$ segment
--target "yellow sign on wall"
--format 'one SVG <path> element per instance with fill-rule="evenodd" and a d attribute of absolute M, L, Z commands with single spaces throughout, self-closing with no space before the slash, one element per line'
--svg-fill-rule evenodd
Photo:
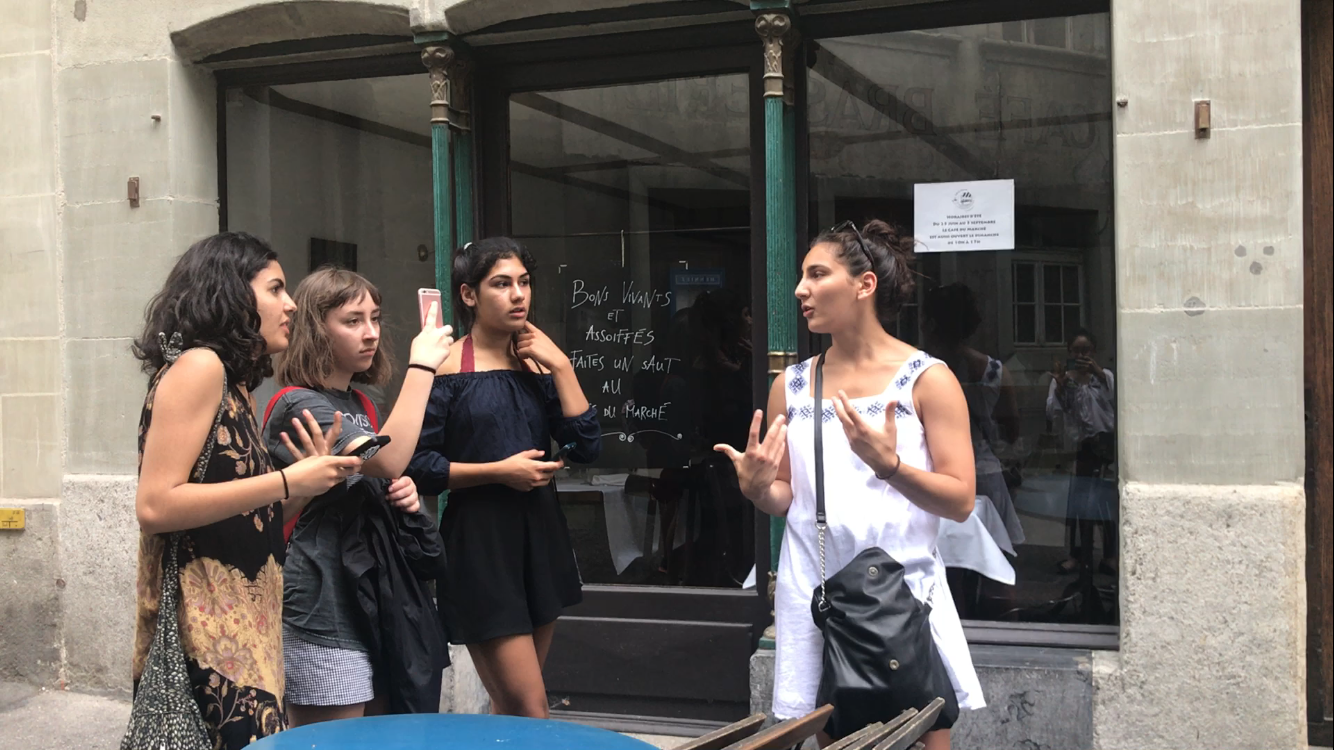
<path fill-rule="evenodd" d="M 0 508 L 0 530 L 15 530 L 25 528 L 25 510 L 21 508 Z"/>

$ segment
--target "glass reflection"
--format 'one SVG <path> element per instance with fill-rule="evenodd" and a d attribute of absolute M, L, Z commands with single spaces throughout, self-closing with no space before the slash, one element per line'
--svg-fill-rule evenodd
<path fill-rule="evenodd" d="M 1015 248 L 1009 251 L 919 252 L 920 304 L 903 310 L 896 334 L 948 362 L 968 397 L 980 502 L 973 518 L 943 534 L 940 545 L 960 612 L 966 618 L 1055 622 L 1116 623 L 1116 576 L 1114 408 L 1108 406 L 1095 431 L 1070 426 L 1079 417 L 1074 392 L 1060 384 L 1091 376 L 1092 365 L 1065 366 L 1078 332 L 1086 330 L 1102 344 L 1095 362 L 1109 374 L 1102 395 L 1115 398 L 1109 375 L 1116 359 L 1110 156 L 1111 141 L 1107 14 L 818 40 L 809 77 L 810 225 L 823 226 L 875 216 L 912 227 L 915 184 L 1013 178 L 1015 194 Z M 1049 408 L 1050 389 L 1056 388 L 1056 406 Z"/>
<path fill-rule="evenodd" d="M 753 564 L 753 508 L 740 493 L 731 463 L 710 449 L 718 441 L 744 447 L 752 400 L 750 322 L 749 138 L 747 77 L 739 74 L 514 95 L 510 99 L 512 234 L 528 246 L 556 283 L 535 297 L 536 323 L 570 354 L 586 393 L 598 410 L 604 433 L 603 457 L 591 468 L 573 467 L 557 479 L 585 583 L 740 587 Z"/>

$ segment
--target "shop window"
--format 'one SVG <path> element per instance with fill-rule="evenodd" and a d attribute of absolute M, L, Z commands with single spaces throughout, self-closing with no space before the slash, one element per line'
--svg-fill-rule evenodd
<path fill-rule="evenodd" d="M 603 434 L 603 453 L 593 465 L 572 467 L 555 480 L 585 583 L 740 589 L 753 573 L 755 509 L 740 493 L 733 465 L 711 449 L 719 442 L 744 448 L 753 403 L 751 322 L 751 230 L 749 82 L 744 72 L 630 84 L 518 93 L 509 96 L 510 222 L 513 236 L 526 244 L 542 265 L 533 303 L 538 324 L 571 355 L 577 377 L 599 416 Z"/>
<path fill-rule="evenodd" d="M 426 74 L 277 85 L 249 85 L 225 90 L 226 229 L 249 232 L 268 240 L 278 254 L 292 290 L 308 272 L 327 264 L 358 271 L 377 285 L 382 293 L 385 337 L 398 363 L 408 362 L 408 347 L 418 327 L 415 289 L 434 285 L 430 122 L 421 110 L 430 88 Z M 401 379 L 395 378 L 383 389 L 367 389 L 384 414 L 395 397 Z M 261 405 L 275 389 L 271 381 L 255 391 Z"/>
<path fill-rule="evenodd" d="M 1087 386 L 1079 355 L 1066 344 L 1077 331 L 1089 332 L 1077 345 L 1107 370 L 1115 370 L 1116 351 L 1111 162 L 1111 85 L 1107 52 L 1109 16 L 1099 14 L 814 40 L 806 106 L 809 144 L 809 227 L 830 227 L 843 220 L 885 219 L 922 237 L 914 222 L 917 184 L 1013 180 L 1013 244 L 998 250 L 918 252 L 919 299 L 903 309 L 891 333 L 941 359 L 955 372 L 968 400 L 977 468 L 978 530 L 967 548 L 943 549 L 956 605 L 965 619 L 1108 626 L 1117 624 L 1117 472 L 1114 435 L 1104 432 L 1091 443 L 1054 382 Z M 982 575 L 969 568 L 984 549 L 995 548 L 1007 564 Z"/>

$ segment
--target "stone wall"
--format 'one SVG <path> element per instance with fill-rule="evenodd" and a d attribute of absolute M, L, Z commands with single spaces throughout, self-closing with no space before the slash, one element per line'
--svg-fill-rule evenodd
<path fill-rule="evenodd" d="M 952 732 L 952 746 L 958 748 L 1015 748 L 1019 750 L 1090 750 L 1093 746 L 1093 654 L 1085 650 L 987 646 L 972 646 L 971 653 L 988 705 L 982 709 L 962 712 Z M 774 651 L 761 649 L 751 659 L 751 711 L 768 713 L 771 707 Z"/>
<path fill-rule="evenodd" d="M 1112 0 L 1113 95 L 1126 103 L 1114 110 L 1123 538 L 1121 650 L 1092 655 L 1092 747 L 1304 747 L 1305 724 L 1301 356 L 1302 348 L 1301 107 L 1298 3 L 1224 0 L 1210 4 Z M 0 589 L 5 625 L 0 674 L 50 684 L 67 677 L 76 687 L 128 689 L 128 620 L 133 598 L 133 432 L 145 383 L 127 349 L 147 301 L 184 247 L 217 229 L 216 90 L 212 73 L 187 63 L 173 40 L 202 56 L 208 20 L 226 16 L 239 45 L 331 33 L 330 18 L 399 19 L 408 3 L 309 2 L 268 28 L 240 11 L 267 5 L 245 0 L 0 1 L 0 300 L 0 503 L 28 509 L 28 529 L 0 534 Z M 502 18 L 553 11 L 554 4 L 540 0 L 419 1 L 414 23 L 443 29 L 451 11 L 465 32 Z M 1195 99 L 1211 99 L 1214 129 L 1208 140 L 1193 137 Z M 141 205 L 130 208 L 124 188 L 129 177 L 140 177 Z M 622 6 L 627 0 L 588 1 L 560 9 Z M 342 4 L 357 11 L 344 17 L 330 11 Z"/>
<path fill-rule="evenodd" d="M 1122 511 L 1121 651 L 1095 655 L 1094 745 L 1101 748 L 1162 747 L 1305 747 L 1305 627 L 1302 368 L 1302 193 L 1299 4 L 1233 0 L 1208 4 L 1113 0 L 1113 92 L 1125 105 L 1115 108 L 1115 165 Z M 1213 130 L 1206 140 L 1194 135 L 1194 100 L 1211 99 Z"/>
<path fill-rule="evenodd" d="M 190 30 L 208 29 L 208 19 L 226 18 L 232 47 L 280 39 L 356 33 L 408 34 L 407 3 L 336 0 L 286 4 L 235 0 L 97 1 L 0 0 L 0 245 L 0 295 L 7 308 L 0 320 L 0 506 L 28 508 L 27 530 L 0 533 L 0 597 L 5 601 L 6 635 L 0 651 L 0 675 L 51 685 L 66 680 L 77 687 L 128 691 L 137 526 L 134 519 L 135 432 L 146 381 L 128 347 L 142 324 L 143 309 L 187 245 L 218 230 L 217 91 L 213 73 L 188 62 L 172 37 L 189 42 Z M 140 205 L 133 208 L 127 198 L 127 180 L 139 178 Z M 286 7 L 280 22 L 265 21 L 267 9 Z"/>
<path fill-rule="evenodd" d="M 62 400 L 60 253 L 58 241 L 62 206 L 58 168 L 53 73 L 52 4 L 46 0 L 0 0 L 0 113 L 0 268 L 0 298 L 5 306 L 0 318 L 0 507 L 25 509 L 26 530 L 0 530 L 0 610 L 5 634 L 0 652 L 0 676 L 48 683 L 58 679 L 60 599 L 57 547 L 63 435 Z"/>

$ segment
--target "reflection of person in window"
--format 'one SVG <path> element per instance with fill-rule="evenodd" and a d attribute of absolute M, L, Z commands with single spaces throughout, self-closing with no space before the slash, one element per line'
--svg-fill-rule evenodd
<path fill-rule="evenodd" d="M 690 318 L 695 332 L 696 354 L 693 366 L 698 380 L 701 435 L 705 447 L 725 442 L 740 450 L 745 445 L 753 397 L 751 391 L 751 368 L 750 313 L 741 297 L 730 290 L 716 289 L 702 294 L 691 308 Z"/>
<path fill-rule="evenodd" d="M 1002 463 L 996 452 L 998 441 L 1013 443 L 1019 438 L 1019 414 L 1014 384 L 1009 372 L 999 360 L 973 348 L 966 343 L 980 325 L 981 318 L 974 294 L 966 285 L 956 283 L 934 289 L 926 294 L 923 305 L 925 349 L 945 362 L 961 383 L 968 406 L 977 477 L 977 494 L 989 498 L 1003 522 L 1011 545 L 1019 545 L 1025 541 L 1025 535 L 1004 478 Z"/>
<path fill-rule="evenodd" d="M 698 297 L 690 309 L 696 347 L 693 370 L 701 438 L 705 446 L 725 444 L 739 450 L 745 447 L 753 400 L 751 367 L 750 314 L 743 297 L 730 289 L 711 289 Z M 692 472 L 693 486 L 702 488 L 701 529 L 711 532 L 705 539 L 713 545 L 710 565 L 697 571 L 687 571 L 690 582 L 699 585 L 738 585 L 753 561 L 746 533 L 751 524 L 749 505 L 742 494 L 731 461 L 716 452 L 707 452 Z"/>
<path fill-rule="evenodd" d="M 1046 406 L 1047 417 L 1051 420 L 1063 415 L 1065 434 L 1076 446 L 1074 476 L 1071 481 L 1067 515 L 1077 523 L 1077 535 L 1072 542 L 1071 557 L 1060 565 L 1062 572 L 1074 572 L 1087 551 L 1090 558 L 1094 524 L 1102 526 L 1104 543 L 1102 571 L 1115 574 L 1118 559 L 1116 530 L 1117 492 L 1113 470 L 1115 459 L 1115 382 L 1113 372 L 1098 364 L 1096 339 L 1091 332 L 1081 329 L 1072 336 L 1068 344 L 1069 358 L 1065 363 L 1054 363 Z"/>
<path fill-rule="evenodd" d="M 647 467 L 661 469 L 660 475 L 651 482 L 649 491 L 658 505 L 659 523 L 659 549 L 662 555 L 658 572 L 667 573 L 671 565 L 679 502 L 684 492 L 685 476 L 684 467 L 689 463 L 695 421 L 690 408 L 692 401 L 688 376 L 690 359 L 691 339 L 688 319 L 691 307 L 676 312 L 665 335 L 656 337 L 651 350 L 658 366 L 651 369 L 645 368 L 636 373 L 633 384 L 636 405 L 657 405 L 671 403 L 673 407 L 666 411 L 666 421 L 644 420 L 632 426 L 639 431 L 635 442 L 645 450 Z"/>

